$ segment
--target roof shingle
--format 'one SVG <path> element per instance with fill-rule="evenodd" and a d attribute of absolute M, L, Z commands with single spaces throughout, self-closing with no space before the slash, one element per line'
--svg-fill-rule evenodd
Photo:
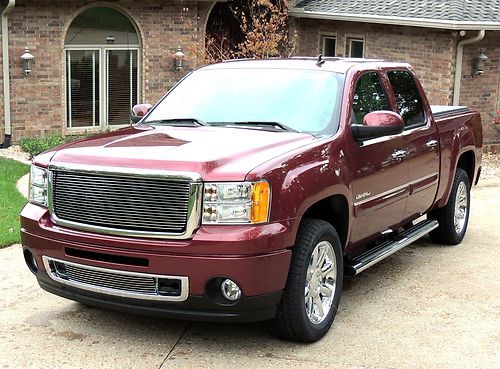
<path fill-rule="evenodd" d="M 393 17 L 411 19 L 424 19 L 432 21 L 441 21 L 453 23 L 475 22 L 484 23 L 500 23 L 500 0 L 380 0 L 376 1 L 356 0 L 302 0 L 297 3 L 291 13 L 294 14 L 294 10 L 302 10 L 306 13 L 329 14 L 343 16 L 366 16 Z"/>

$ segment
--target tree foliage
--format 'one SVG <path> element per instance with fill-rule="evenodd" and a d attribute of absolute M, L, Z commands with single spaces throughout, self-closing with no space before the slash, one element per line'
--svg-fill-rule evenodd
<path fill-rule="evenodd" d="M 196 56 L 198 63 L 207 64 L 235 58 L 254 58 L 259 59 L 273 57 L 290 57 L 294 51 L 295 39 L 289 36 L 288 27 L 288 0 L 241 0 L 229 6 L 231 16 L 235 18 L 242 35 L 242 41 L 239 42 L 231 39 L 224 35 L 214 35 L 207 32 L 204 39 L 194 39 L 188 52 Z"/>
<path fill-rule="evenodd" d="M 233 11 L 239 22 L 242 31 L 244 35 L 244 41 L 239 44 L 236 53 L 237 57 L 251 58 L 290 57 L 294 48 L 293 42 L 289 40 L 288 29 L 288 4 L 287 0 L 279 0 L 275 1 L 267 0 L 248 0 L 247 6 L 239 8 L 235 8 Z"/>

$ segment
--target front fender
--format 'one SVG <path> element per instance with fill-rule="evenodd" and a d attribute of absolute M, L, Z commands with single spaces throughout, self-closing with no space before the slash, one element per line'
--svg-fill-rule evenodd
<path fill-rule="evenodd" d="M 272 160 L 254 170 L 247 176 L 247 180 L 266 179 L 271 184 L 272 194 L 270 220 L 275 221 L 294 219 L 292 234 L 296 234 L 303 215 L 310 207 L 322 200 L 334 195 L 341 195 L 345 197 L 349 206 L 349 218 L 353 215 L 352 202 L 352 196 L 349 186 L 350 171 L 348 169 L 343 149 L 334 141 L 327 141 L 290 153 L 283 157 Z"/>

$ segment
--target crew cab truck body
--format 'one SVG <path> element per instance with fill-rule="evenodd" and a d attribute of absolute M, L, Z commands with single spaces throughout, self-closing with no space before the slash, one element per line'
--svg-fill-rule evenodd
<path fill-rule="evenodd" d="M 151 109 L 143 104 L 134 108 L 135 115 L 145 115 L 137 125 L 58 147 L 34 158 L 31 172 L 30 201 L 21 213 L 24 258 L 43 289 L 67 298 L 102 307 L 168 317 L 231 322 L 271 320 L 275 334 L 297 341 L 312 342 L 326 334 L 338 308 L 344 275 L 355 275 L 429 232 L 433 241 L 456 245 L 464 237 L 470 212 L 470 186 L 478 183 L 482 151 L 482 132 L 479 114 L 464 107 L 431 107 L 412 68 L 407 64 L 370 60 L 296 58 L 289 60 L 231 61 L 201 68 L 187 76 Z"/>

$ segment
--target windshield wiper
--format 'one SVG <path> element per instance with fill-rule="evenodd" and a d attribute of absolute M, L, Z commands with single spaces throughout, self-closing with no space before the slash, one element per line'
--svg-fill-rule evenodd
<path fill-rule="evenodd" d="M 184 126 L 189 125 L 202 126 L 206 126 L 209 124 L 199 119 L 193 118 L 175 118 L 173 119 L 166 119 L 147 121 L 142 124 L 146 124 L 155 125 L 155 124 L 162 125 L 180 125 Z"/>
<path fill-rule="evenodd" d="M 294 132 L 298 132 L 298 131 L 281 123 L 277 122 L 267 121 L 238 121 L 234 122 L 219 122 L 216 124 L 221 124 L 229 126 L 234 125 L 250 126 L 273 127 L 278 128 L 284 131 Z"/>

